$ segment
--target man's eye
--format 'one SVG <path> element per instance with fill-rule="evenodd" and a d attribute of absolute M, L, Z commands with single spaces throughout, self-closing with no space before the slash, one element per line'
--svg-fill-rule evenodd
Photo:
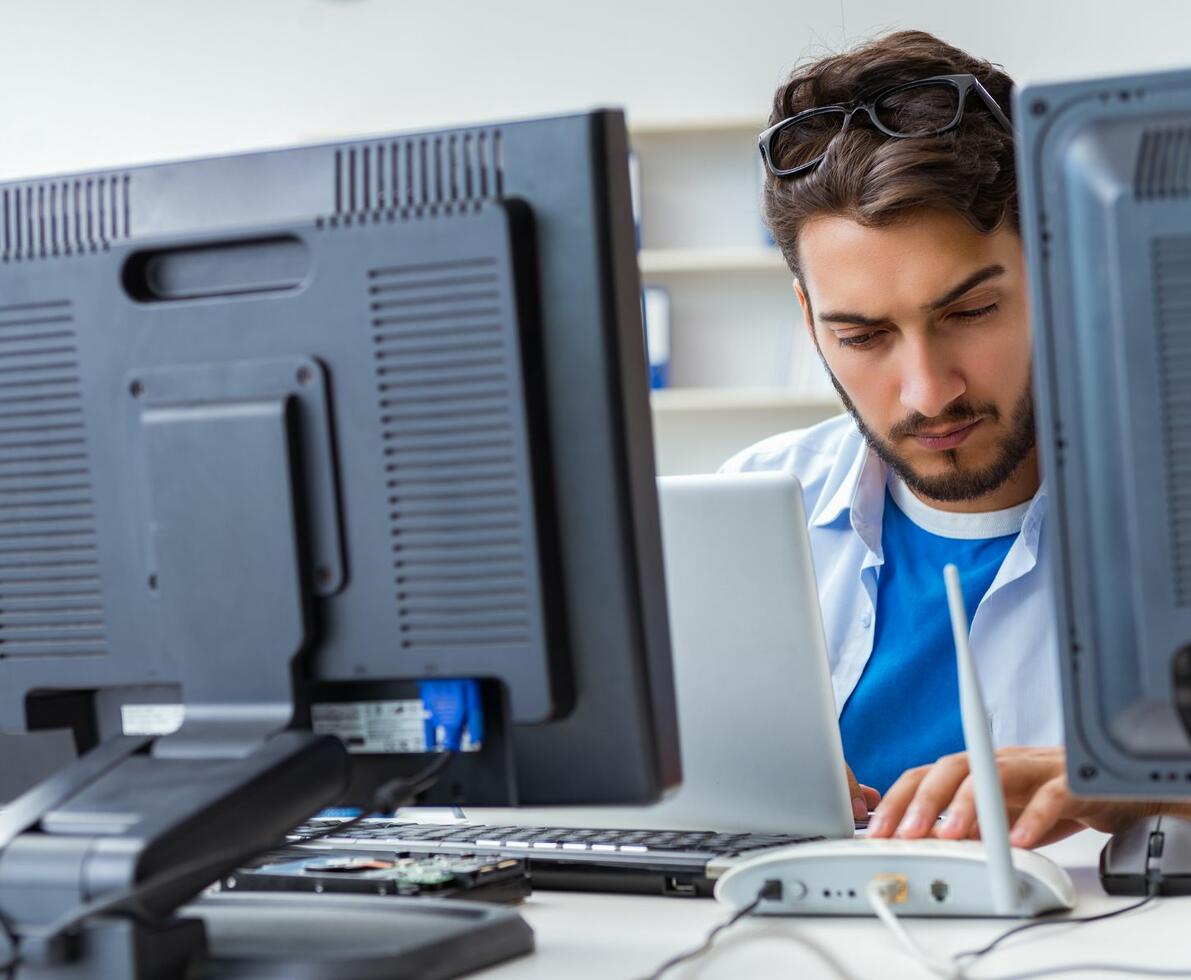
<path fill-rule="evenodd" d="M 972 321 L 982 319 L 990 315 L 997 310 L 998 304 L 994 302 L 986 306 L 976 309 L 970 310 L 956 311 L 950 315 L 965 320 Z"/>
<path fill-rule="evenodd" d="M 845 337 L 837 337 L 838 342 L 841 347 L 845 347 L 863 349 L 871 346 L 879 335 L 879 332 L 871 332 L 861 335 L 856 335 Z"/>

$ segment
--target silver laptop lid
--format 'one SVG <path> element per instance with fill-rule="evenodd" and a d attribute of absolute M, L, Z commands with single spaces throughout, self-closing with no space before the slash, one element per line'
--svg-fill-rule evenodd
<path fill-rule="evenodd" d="M 801 489 L 793 475 L 777 472 L 674 477 L 659 479 L 663 545 L 685 781 L 672 797 L 652 808 L 720 829 L 845 837 L 853 835 L 853 820 Z"/>
<path fill-rule="evenodd" d="M 659 478 L 660 513 L 684 776 L 681 786 L 653 807 L 468 809 L 469 818 L 518 825 L 578 826 L 851 836 L 854 827 L 800 486 L 795 478 L 782 472 Z"/>

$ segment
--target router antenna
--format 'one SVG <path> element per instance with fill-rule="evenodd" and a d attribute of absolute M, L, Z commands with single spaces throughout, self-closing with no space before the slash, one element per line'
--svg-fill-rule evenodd
<path fill-rule="evenodd" d="M 969 643 L 969 625 L 962 593 L 959 572 L 953 563 L 943 568 L 956 652 L 962 724 L 975 793 L 977 816 L 986 853 L 990 888 L 995 914 L 1014 915 L 1018 909 L 1020 894 L 1009 842 L 1005 804 L 992 745 L 987 715 Z"/>

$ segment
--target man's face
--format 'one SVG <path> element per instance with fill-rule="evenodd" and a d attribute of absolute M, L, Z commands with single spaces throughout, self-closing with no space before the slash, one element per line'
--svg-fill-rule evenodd
<path fill-rule="evenodd" d="M 923 209 L 890 226 L 870 229 L 842 216 L 815 216 L 804 226 L 799 239 L 804 281 L 795 285 L 813 338 L 843 400 L 873 448 L 917 494 L 937 501 L 968 502 L 993 497 L 1013 481 L 1036 482 L 1033 411 L 1030 387 L 1030 339 L 1024 257 L 1019 237 L 1010 228 L 982 235 L 953 212 Z M 1036 487 L 1025 486 L 1022 500 Z"/>

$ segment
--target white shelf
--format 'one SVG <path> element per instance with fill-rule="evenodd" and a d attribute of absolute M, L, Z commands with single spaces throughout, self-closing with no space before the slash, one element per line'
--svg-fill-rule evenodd
<path fill-rule="evenodd" d="M 705 248 L 643 249 L 638 254 L 640 272 L 644 275 L 687 273 L 700 273 L 726 271 L 782 271 L 789 274 L 789 269 L 780 251 L 772 247 L 759 246 L 755 247 Z"/>
<path fill-rule="evenodd" d="M 697 118 L 686 119 L 626 120 L 630 137 L 643 136 L 702 135 L 712 133 L 747 133 L 758 134 L 768 126 L 766 120 L 747 116 L 743 117 Z"/>
<path fill-rule="evenodd" d="M 651 391 L 651 401 L 654 412 L 677 413 L 708 411 L 800 410 L 818 411 L 827 416 L 843 411 L 841 402 L 833 395 L 806 394 L 793 389 L 777 387 L 721 387 L 685 388 L 679 387 Z"/>

